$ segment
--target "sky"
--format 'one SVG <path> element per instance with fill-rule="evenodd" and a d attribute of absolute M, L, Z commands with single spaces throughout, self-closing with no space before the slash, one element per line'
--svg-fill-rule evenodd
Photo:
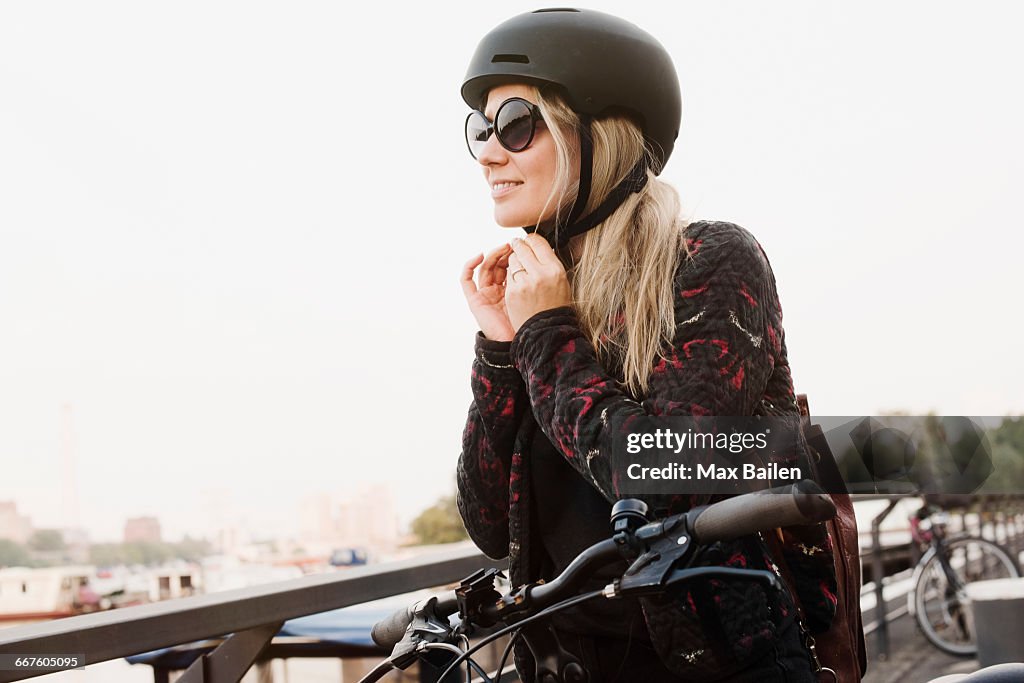
<path fill-rule="evenodd" d="M 463 140 L 462 76 L 479 38 L 506 18 L 544 5 L 511 0 L 501 3 L 180 2 L 176 3 L 5 1 L 0 14 L 0 500 L 15 500 L 36 526 L 58 526 L 65 515 L 61 434 L 70 434 L 81 524 L 97 539 L 119 539 L 126 516 L 157 515 L 168 537 L 205 532 L 210 499 L 230 504 L 267 532 L 294 527 L 301 498 L 322 491 L 342 497 L 373 481 L 391 484 L 403 520 L 451 492 L 469 396 L 474 325 L 457 282 L 462 263 L 519 233 L 495 226 L 488 189 Z M 1024 99 L 1017 83 L 1024 50 L 1015 33 L 1024 11 L 1011 3 L 900 2 L 592 2 L 581 6 L 621 15 L 656 35 L 675 60 L 683 95 L 683 124 L 673 157 L 661 176 L 681 193 L 687 216 L 736 222 L 755 234 L 771 260 L 778 284 L 794 381 L 818 415 L 863 415 L 892 410 L 960 415 L 1024 414 L 1020 188 L 1024 185 Z"/>

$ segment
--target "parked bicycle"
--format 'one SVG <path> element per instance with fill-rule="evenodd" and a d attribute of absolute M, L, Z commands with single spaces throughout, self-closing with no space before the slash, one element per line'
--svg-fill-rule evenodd
<path fill-rule="evenodd" d="M 922 634 L 937 648 L 952 655 L 969 656 L 978 652 L 970 600 L 966 588 L 971 582 L 1020 576 L 1017 560 L 995 542 L 965 533 L 950 535 L 947 529 L 949 514 L 935 504 L 926 504 L 911 519 L 911 533 L 914 542 L 928 548 L 916 566 L 912 578 L 913 590 L 908 593 L 908 611 L 915 617 Z"/>
<path fill-rule="evenodd" d="M 812 482 L 806 481 L 786 487 L 746 494 L 650 523 L 644 502 L 633 499 L 619 500 L 613 507 L 611 517 L 612 536 L 582 551 L 559 576 L 548 582 L 525 584 L 501 596 L 494 587 L 497 570 L 481 570 L 464 579 L 455 591 L 425 599 L 376 624 L 371 635 L 380 646 L 393 649 L 391 656 L 362 679 L 361 683 L 373 683 L 393 669 L 404 669 L 435 650 L 446 650 L 456 655 L 439 677 L 440 681 L 465 664 L 468 681 L 473 670 L 486 683 L 498 680 L 516 640 L 521 638 L 534 656 L 535 680 L 547 683 L 586 683 L 590 677 L 580 661 L 561 647 L 546 622 L 555 612 L 592 600 L 659 594 L 688 580 L 705 577 L 755 580 L 781 591 L 782 585 L 778 572 L 724 567 L 690 567 L 702 546 L 784 526 L 803 525 L 826 520 L 836 514 L 831 498 Z M 580 586 L 598 569 L 625 556 L 629 569 L 602 589 L 579 594 Z M 509 633 L 513 634 L 492 678 L 471 657 L 489 643 Z M 478 628 L 489 628 L 503 625 L 470 647 L 468 638 Z M 460 619 L 453 625 L 448 618 L 457 612 Z"/>

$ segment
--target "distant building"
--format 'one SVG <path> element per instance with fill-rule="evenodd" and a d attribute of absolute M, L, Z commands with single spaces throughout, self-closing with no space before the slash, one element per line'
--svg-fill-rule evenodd
<path fill-rule="evenodd" d="M 231 490 L 223 487 L 209 487 L 201 489 L 201 502 L 200 506 L 207 530 L 211 537 L 214 551 L 219 554 L 232 554 L 248 540 L 243 536 L 241 518 L 233 501 Z"/>
<path fill-rule="evenodd" d="M 161 542 L 161 530 L 159 522 L 156 517 L 146 516 L 141 517 L 130 518 L 125 522 L 124 543 L 139 542 Z"/>
<path fill-rule="evenodd" d="M 11 501 L 0 501 L 0 539 L 7 539 L 24 545 L 33 533 L 33 529 L 29 516 L 18 515 L 16 502 Z"/>
<path fill-rule="evenodd" d="M 336 526 L 338 540 L 346 545 L 379 548 L 389 548 L 398 545 L 398 519 L 395 511 L 393 494 L 389 486 L 382 484 L 376 484 L 368 486 L 355 496 L 339 504 Z"/>
<path fill-rule="evenodd" d="M 330 546 L 337 542 L 337 536 L 334 519 L 331 514 L 331 497 L 325 493 L 315 493 L 303 497 L 300 503 L 300 541 L 306 545 L 308 550 L 324 544 Z"/>

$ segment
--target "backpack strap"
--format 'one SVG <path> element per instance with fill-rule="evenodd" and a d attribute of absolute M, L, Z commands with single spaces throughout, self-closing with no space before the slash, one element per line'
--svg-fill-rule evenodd
<path fill-rule="evenodd" d="M 814 460 L 809 463 L 811 477 L 828 491 L 837 508 L 837 517 L 824 523 L 832 540 L 839 602 L 833 623 L 828 632 L 817 634 L 821 653 L 814 648 L 815 641 L 806 628 L 805 613 L 795 589 L 794 578 L 782 552 L 782 529 L 762 534 L 769 551 L 779 566 L 778 573 L 789 586 L 797 611 L 797 616 L 805 642 L 814 658 L 820 681 L 837 680 L 841 683 L 860 680 L 867 668 L 866 652 L 859 600 L 861 581 L 856 523 L 852 502 L 833 455 L 820 425 L 811 424 L 807 394 L 798 394 L 796 400 L 801 417 L 801 426 Z M 825 665 L 819 664 L 818 653 Z"/>
<path fill-rule="evenodd" d="M 809 409 L 808 399 L 806 394 L 797 394 L 796 399 L 800 415 L 808 421 L 810 416 Z"/>

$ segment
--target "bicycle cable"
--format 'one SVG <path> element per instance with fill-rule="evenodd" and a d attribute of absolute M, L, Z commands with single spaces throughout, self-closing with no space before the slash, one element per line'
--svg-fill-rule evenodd
<path fill-rule="evenodd" d="M 500 680 L 506 662 L 522 632 L 521 630 L 516 630 L 512 635 L 501 656 L 495 676 L 496 679 Z"/>
<path fill-rule="evenodd" d="M 423 645 L 423 650 L 437 649 L 441 649 L 461 655 L 463 651 L 456 646 L 446 643 L 427 643 Z M 467 658 L 466 663 L 471 667 L 481 676 L 483 683 L 494 683 L 493 679 L 471 658 Z M 444 676 L 448 674 L 448 670 L 437 679 L 442 682 Z M 467 680 L 471 680 L 471 676 L 467 670 Z"/>
<path fill-rule="evenodd" d="M 459 634 L 458 638 L 459 642 L 462 647 L 461 651 L 467 650 L 470 646 L 469 638 L 464 634 Z M 467 666 L 467 672 L 466 683 L 472 683 L 472 676 L 471 672 Z"/>
<path fill-rule="evenodd" d="M 484 646 L 497 638 L 543 617 L 548 617 L 553 613 L 592 599 L 603 596 L 605 589 L 599 589 L 591 592 L 572 597 L 544 609 L 536 614 L 526 618 L 485 637 L 474 646 L 463 653 L 444 670 L 438 677 L 438 681 L 441 681 L 464 660 Z"/>

